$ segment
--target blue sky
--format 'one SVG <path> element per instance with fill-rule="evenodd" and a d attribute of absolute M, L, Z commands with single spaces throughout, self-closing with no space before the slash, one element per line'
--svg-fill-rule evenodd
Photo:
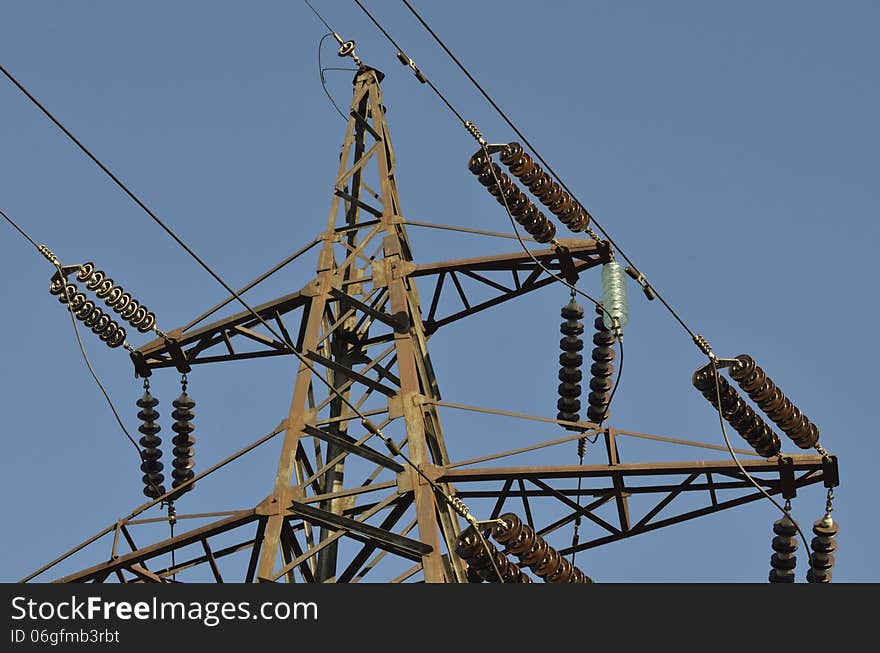
<path fill-rule="evenodd" d="M 416 3 L 425 17 L 693 329 L 705 335 L 722 357 L 748 352 L 822 431 L 822 444 L 841 459 L 835 516 L 841 523 L 835 581 L 877 581 L 874 462 L 880 452 L 869 418 L 876 382 L 877 151 L 880 108 L 876 2 L 842 2 L 550 2 Z M 304 4 L 292 2 L 85 3 L 6 1 L 0 8 L 0 61 L 234 287 L 243 284 L 314 237 L 326 224 L 344 125 L 318 84 L 317 44 L 325 30 Z M 4 316 L 0 376 L 5 468 L 0 487 L 7 534 L 0 579 L 15 581 L 142 503 L 138 462 L 85 369 L 63 308 L 46 292 L 51 269 L 16 233 L 0 229 Z M 223 297 L 225 292 L 4 79 L 0 83 L 0 206 L 68 265 L 93 260 L 156 312 L 165 330 L 183 324 Z M 506 232 L 508 219 L 465 168 L 475 144 L 438 99 L 395 60 L 395 52 L 352 2 L 315 3 L 339 34 L 357 40 L 359 56 L 388 75 L 383 84 L 404 216 L 413 219 Z M 444 400 L 554 416 L 559 311 L 568 293 L 553 286 L 442 331 L 429 341 Z M 578 560 L 597 581 L 766 581 L 775 508 L 764 501 L 579 554 Z M 723 445 L 716 415 L 689 381 L 704 359 L 669 314 L 631 287 L 625 368 L 610 422 L 618 428 Z M 200 470 L 270 430 L 285 416 L 293 385 L 292 359 L 199 366 L 189 378 L 196 405 Z M 367 4 L 432 81 L 494 143 L 516 138 L 398 1 Z M 270 491 L 278 452 L 269 445 L 219 479 L 186 496 L 189 511 L 251 507 Z M 441 412 L 449 451 L 459 458 L 562 435 L 559 431 L 449 412 Z M 135 401 L 142 392 L 127 357 L 84 334 L 91 359 L 130 428 L 137 427 Z M 515 250 L 515 241 L 499 244 L 411 231 L 415 257 L 424 262 Z M 314 272 L 314 257 L 306 258 L 249 295 L 256 303 L 301 288 Z M 723 455 L 626 443 L 621 446 L 625 461 L 724 459 Z M 812 486 L 794 500 L 794 515 L 805 527 L 821 516 L 825 492 Z M 350 72 L 327 71 L 328 88 L 342 107 L 350 102 Z M 178 391 L 175 374 L 156 375 L 153 386 L 166 409 Z M 574 464 L 574 445 L 522 464 Z M 349 66 L 326 44 L 324 66 Z M 599 272 L 583 276 L 584 291 L 598 292 Z M 587 461 L 603 461 L 598 447 Z"/>

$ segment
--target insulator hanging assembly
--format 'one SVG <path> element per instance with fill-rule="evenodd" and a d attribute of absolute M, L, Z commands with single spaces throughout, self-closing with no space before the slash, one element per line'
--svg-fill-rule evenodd
<path fill-rule="evenodd" d="M 522 181 L 537 198 L 573 232 L 584 231 L 588 226 L 590 218 L 586 210 L 543 170 L 523 148 L 518 142 L 511 142 L 501 150 L 499 156 L 502 163 L 518 178 Z"/>
<path fill-rule="evenodd" d="M 833 519 L 831 515 L 833 491 L 829 489 L 828 500 L 824 517 L 813 524 L 813 532 L 815 536 L 811 542 L 812 553 L 811 558 L 811 566 L 807 574 L 807 582 L 812 583 L 830 583 L 832 579 L 832 570 L 835 560 L 834 553 L 837 549 L 837 543 L 835 539 L 839 531 L 839 525 Z"/>
<path fill-rule="evenodd" d="M 493 538 L 506 547 L 504 553 L 514 555 L 547 583 L 593 583 L 592 579 L 562 556 L 528 525 L 523 523 L 519 517 L 512 513 L 505 513 L 499 517 L 491 531 Z"/>
<path fill-rule="evenodd" d="M 503 553 L 486 540 L 487 532 L 481 538 L 473 526 L 469 526 L 457 538 L 455 549 L 456 554 L 466 562 L 468 582 L 480 582 L 484 580 L 489 582 L 520 583 L 532 583 L 531 579 Z"/>
<path fill-rule="evenodd" d="M 606 327 L 617 332 L 628 323 L 628 313 L 626 279 L 627 275 L 623 266 L 613 260 L 603 265 L 601 277 L 602 278 L 603 304 L 605 308 L 602 315 Z"/>
<path fill-rule="evenodd" d="M 67 283 L 65 279 L 56 273 L 51 279 L 49 292 L 57 297 L 62 304 L 69 304 L 69 308 L 73 315 L 94 333 L 111 348 L 116 348 L 125 344 L 126 333 L 124 329 L 100 309 L 71 283 Z"/>
<path fill-rule="evenodd" d="M 558 413 L 556 419 L 575 422 L 580 420 L 580 404 L 583 357 L 581 353 L 583 346 L 583 341 L 580 337 L 585 329 L 579 320 L 584 317 L 584 309 L 576 303 L 573 296 L 571 301 L 561 309 L 561 317 L 566 320 L 560 324 L 560 330 L 563 335 L 560 341 L 560 347 L 562 351 L 559 358 L 560 368 L 558 376 L 560 383 L 558 387 L 559 398 L 557 402 Z M 578 430 L 574 427 L 565 427 L 574 430 Z"/>
<path fill-rule="evenodd" d="M 597 317 L 594 322 L 595 333 L 593 337 L 594 348 L 592 352 L 591 378 L 589 387 L 591 391 L 588 396 L 589 406 L 587 416 L 590 421 L 600 423 L 608 418 L 613 385 L 614 363 L 615 351 L 613 347 L 616 341 L 615 333 L 606 324 L 604 319 L 605 311 L 602 304 L 596 306 Z"/>
<path fill-rule="evenodd" d="M 157 435 L 161 429 L 160 425 L 155 421 L 159 418 L 159 413 L 154 409 L 160 402 L 151 395 L 146 384 L 143 396 L 135 402 L 140 409 L 136 417 L 143 422 L 137 429 L 142 435 L 139 441 L 142 448 L 141 453 L 142 463 L 140 469 L 144 474 L 142 479 L 145 486 L 142 492 L 151 499 L 157 498 L 165 493 L 163 469 L 163 464 L 159 461 L 163 454 L 160 448 L 162 441 Z"/>
<path fill-rule="evenodd" d="M 819 430 L 807 417 L 799 411 L 748 354 L 740 354 L 729 368 L 729 374 L 772 421 L 802 449 L 809 449 L 817 444 L 819 437 Z"/>
<path fill-rule="evenodd" d="M 500 204 L 506 205 L 516 221 L 539 243 L 550 243 L 556 235 L 556 228 L 534 204 L 484 151 L 480 150 L 471 157 L 468 166 L 470 171 L 477 176 L 478 181 L 493 195 Z"/>
<path fill-rule="evenodd" d="M 186 394 L 186 383 L 184 380 L 182 393 L 172 403 L 174 410 L 171 417 L 175 420 L 171 428 L 176 434 L 172 440 L 174 447 L 172 452 L 174 456 L 172 477 L 173 477 L 172 487 L 176 488 L 196 476 L 192 470 L 194 466 L 194 451 L 195 439 L 192 435 L 194 428 L 192 421 L 195 416 L 192 410 L 196 403 Z M 178 497 L 192 489 L 194 484 L 190 483 L 174 496 Z"/>
<path fill-rule="evenodd" d="M 717 386 L 714 368 L 706 366 L 694 373 L 692 383 L 715 408 L 719 409 L 717 393 L 721 395 L 720 408 L 722 416 L 761 456 L 768 458 L 778 454 L 781 448 L 779 437 L 730 385 L 722 375 L 717 375 Z"/>
<path fill-rule="evenodd" d="M 87 288 L 92 291 L 100 298 L 115 312 L 140 332 L 145 333 L 153 330 L 156 324 L 156 315 L 145 308 L 121 287 L 116 285 L 103 271 L 97 270 L 94 263 L 88 262 L 79 266 L 76 276 L 77 280 L 85 283 Z"/>
<path fill-rule="evenodd" d="M 771 557 L 771 569 L 769 576 L 769 583 L 793 583 L 795 578 L 797 539 L 797 527 L 788 516 L 784 516 L 773 523 L 773 531 L 775 535 L 772 541 L 772 548 L 774 552 Z"/>

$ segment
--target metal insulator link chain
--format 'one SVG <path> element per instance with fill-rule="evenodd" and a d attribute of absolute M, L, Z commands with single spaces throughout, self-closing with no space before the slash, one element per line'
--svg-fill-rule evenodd
<path fill-rule="evenodd" d="M 594 241 L 598 242 L 602 240 L 600 236 L 588 225 L 584 227 L 583 231 L 587 233 Z"/>
<path fill-rule="evenodd" d="M 826 517 L 830 517 L 830 513 L 833 511 L 833 507 L 834 493 L 833 488 L 829 488 L 827 493 L 826 500 Z"/>

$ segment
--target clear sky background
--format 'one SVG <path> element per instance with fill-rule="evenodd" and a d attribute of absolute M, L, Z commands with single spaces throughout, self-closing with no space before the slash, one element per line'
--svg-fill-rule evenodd
<path fill-rule="evenodd" d="M 722 357 L 750 352 L 793 401 L 821 428 L 823 446 L 839 456 L 841 478 L 834 514 L 841 524 L 835 581 L 879 581 L 875 427 L 878 221 L 879 7 L 874 1 L 666 2 L 593 0 L 584 2 L 419 2 L 415 5 L 693 329 L 705 335 Z M 241 286 L 312 238 L 325 227 L 344 126 L 318 83 L 317 44 L 325 29 L 303 3 L 294 2 L 62 2 L 7 0 L 0 5 L 0 61 L 232 285 Z M 52 268 L 21 238 L 5 225 L 0 232 L 2 471 L 0 483 L 4 533 L 0 580 L 15 581 L 143 503 L 138 462 L 84 366 L 63 307 L 46 292 Z M 92 260 L 156 312 L 165 331 L 181 325 L 225 296 L 222 289 L 3 78 L 0 82 L 0 206 L 69 265 Z M 394 50 L 351 2 L 319 0 L 316 6 L 368 64 L 382 70 L 403 213 L 411 219 L 508 231 L 508 218 L 465 168 L 475 144 L 436 97 L 396 61 Z M 443 399 L 555 417 L 559 309 L 568 293 L 554 286 L 450 327 L 430 340 Z M 579 554 L 578 563 L 597 581 L 766 581 L 775 508 L 763 501 Z M 659 302 L 648 303 L 631 284 L 625 367 L 609 424 L 620 428 L 723 445 L 716 412 L 691 386 L 691 374 L 705 360 Z M 272 429 L 286 415 L 294 381 L 292 357 L 196 367 L 189 391 L 196 401 L 197 469 L 203 469 Z M 367 4 L 448 99 L 494 143 L 516 138 L 398 1 Z M 192 512 L 252 507 L 272 489 L 278 446 L 268 446 L 181 500 Z M 449 451 L 458 459 L 562 435 L 559 430 L 441 411 Z M 131 430 L 137 427 L 135 400 L 142 394 L 127 356 L 83 332 L 89 355 Z M 515 240 L 497 244 L 412 231 L 415 258 L 425 262 L 515 250 Z M 624 443 L 624 461 L 725 459 L 724 453 Z M 247 296 L 257 303 L 303 287 L 315 270 L 312 256 Z M 794 515 L 807 529 L 823 512 L 822 485 L 802 490 L 794 502 Z M 153 375 L 163 417 L 178 389 L 174 371 Z M 328 88 L 342 107 L 349 105 L 352 73 L 329 71 Z M 574 444 L 519 464 L 575 464 Z M 324 66 L 349 66 L 325 43 Z M 100 556 L 61 567 L 46 580 L 96 561 Z M 599 272 L 583 277 L 586 292 L 599 292 Z M 603 462 L 604 451 L 596 447 L 587 462 Z M 801 546 L 798 579 L 807 571 Z M 748 446 L 732 431 L 733 446 Z"/>

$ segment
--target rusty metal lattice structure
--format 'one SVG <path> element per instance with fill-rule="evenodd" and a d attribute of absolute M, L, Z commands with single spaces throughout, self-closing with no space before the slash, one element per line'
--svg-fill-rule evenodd
<path fill-rule="evenodd" d="M 575 423 L 447 402 L 441 398 L 427 345 L 436 330 L 555 282 L 523 249 L 507 254 L 423 264 L 415 261 L 407 234 L 407 227 L 457 228 L 408 221 L 400 210 L 394 160 L 380 87 L 382 72 L 362 66 L 354 80 L 354 93 L 326 231 L 290 258 L 318 249 L 316 275 L 302 289 L 254 308 L 258 314 L 278 329 L 344 397 L 378 425 L 444 493 L 466 500 L 490 500 L 494 509 L 480 518 L 496 518 L 513 505 L 537 534 L 549 538 L 580 518 L 587 524 L 582 542 L 557 548 L 563 556 L 762 499 L 723 447 L 627 431 L 583 421 Z M 140 517 L 148 509 L 162 503 L 161 497 L 145 504 L 23 580 L 36 579 L 87 547 L 108 546 L 104 561 L 56 580 L 63 582 L 169 582 L 199 568 L 219 582 L 468 582 L 467 568 L 454 553 L 455 540 L 467 525 L 403 459 L 388 452 L 340 398 L 326 389 L 306 364 L 299 364 L 288 414 L 274 430 L 194 478 L 223 473 L 225 465 L 275 437 L 282 439 L 280 457 L 270 494 L 251 509 L 174 517 L 178 525 L 201 519 L 202 525 L 145 546 L 138 535 L 140 525 L 161 520 Z M 228 300 L 187 325 L 138 349 L 133 358 L 142 377 L 162 368 L 291 355 L 289 348 L 268 333 L 251 313 L 243 312 L 198 327 Z M 544 425 L 563 424 L 568 430 L 563 437 L 468 460 L 450 460 L 438 412 L 443 408 L 520 418 Z M 820 455 L 803 454 L 754 459 L 753 451 L 735 450 L 750 459 L 743 466 L 771 494 L 788 494 L 796 488 L 822 482 L 829 469 Z M 588 435 L 604 440 L 606 459 L 600 464 L 553 466 L 495 466 L 505 458 L 571 443 Z M 533 257 L 560 274 L 578 274 L 610 261 L 608 242 L 570 238 L 557 247 L 533 250 Z M 668 463 L 626 463 L 617 452 L 621 437 L 646 439 L 710 450 L 717 460 Z M 651 497 L 652 506 L 634 515 L 629 500 L 636 495 Z M 177 551 L 176 561 L 168 565 L 166 553 Z"/>

